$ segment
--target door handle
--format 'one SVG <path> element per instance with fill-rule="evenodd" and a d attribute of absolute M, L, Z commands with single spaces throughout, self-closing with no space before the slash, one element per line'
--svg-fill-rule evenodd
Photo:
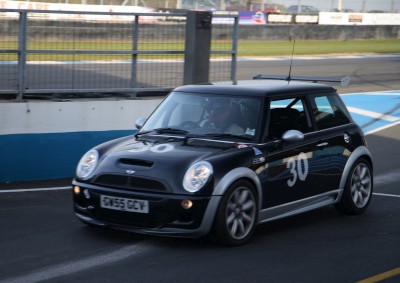
<path fill-rule="evenodd" d="M 317 143 L 317 147 L 322 148 L 326 147 L 330 144 L 327 142 L 323 142 L 318 144 Z"/>

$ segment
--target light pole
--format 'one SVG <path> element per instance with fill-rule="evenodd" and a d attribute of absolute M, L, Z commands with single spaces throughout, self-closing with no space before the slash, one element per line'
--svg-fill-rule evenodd
<path fill-rule="evenodd" d="M 226 5 L 225 0 L 221 0 L 220 2 L 220 6 L 221 10 L 226 10 Z"/>
<path fill-rule="evenodd" d="M 342 0 L 338 0 L 338 11 L 341 12 L 342 10 Z"/>
<path fill-rule="evenodd" d="M 302 9 L 301 8 L 301 0 L 298 0 L 297 3 L 298 4 L 297 8 L 297 12 L 300 13 Z"/>

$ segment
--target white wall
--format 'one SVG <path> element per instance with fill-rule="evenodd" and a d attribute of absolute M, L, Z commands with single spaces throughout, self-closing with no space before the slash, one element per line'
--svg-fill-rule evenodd
<path fill-rule="evenodd" d="M 324 25 L 400 25 L 400 13 L 345 13 L 323 12 L 319 12 L 319 24 Z"/>
<path fill-rule="evenodd" d="M 149 116 L 151 113 L 161 101 L 161 99 L 144 99 L 142 100 L 96 101 L 92 100 L 84 101 L 80 100 L 63 102 L 39 101 L 19 102 L 0 102 L 0 135 L 13 134 L 44 133 L 49 133 L 93 131 L 126 130 L 133 129 L 137 118 Z"/>

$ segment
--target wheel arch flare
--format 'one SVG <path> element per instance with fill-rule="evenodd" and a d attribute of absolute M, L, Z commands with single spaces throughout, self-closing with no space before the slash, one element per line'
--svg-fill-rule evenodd
<path fill-rule="evenodd" d="M 260 211 L 262 200 L 262 190 L 260 181 L 256 173 L 250 169 L 244 167 L 240 167 L 232 170 L 225 174 L 215 187 L 214 191 L 213 191 L 212 195 L 217 195 L 222 196 L 235 181 L 242 179 L 246 179 L 250 181 L 254 186 L 256 190 L 257 196 L 258 207 Z"/>
<path fill-rule="evenodd" d="M 344 168 L 340 182 L 339 189 L 339 194 L 337 199 L 336 202 L 340 201 L 342 197 L 346 183 L 348 177 L 350 173 L 350 171 L 353 165 L 359 158 L 363 157 L 367 159 L 369 161 L 372 168 L 373 170 L 372 156 L 368 148 L 364 146 L 359 146 L 353 151 L 348 159 Z"/>

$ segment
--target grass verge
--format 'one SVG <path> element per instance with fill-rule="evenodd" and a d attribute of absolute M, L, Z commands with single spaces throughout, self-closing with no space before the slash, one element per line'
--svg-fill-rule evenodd
<path fill-rule="evenodd" d="M 106 61 L 115 60 L 131 60 L 131 55 L 112 54 L 113 51 L 122 51 L 131 50 L 132 46 L 131 42 L 77 42 L 36 41 L 32 42 L 28 42 L 28 50 L 49 50 L 98 51 L 110 51 L 110 54 L 73 54 L 59 54 L 55 53 L 33 54 L 28 54 L 28 61 L 89 61 L 102 60 Z M 400 54 L 400 39 L 388 39 L 386 40 L 365 40 L 343 41 L 296 41 L 295 47 L 294 51 L 295 55 L 318 55 L 341 54 Z M 294 42 L 288 41 L 238 41 L 238 57 L 250 57 L 287 56 L 291 55 Z M 178 50 L 184 51 L 184 42 L 154 42 L 142 43 L 139 46 L 139 50 L 157 50 L 159 51 Z M 183 58 L 183 55 L 171 55 L 161 54 L 159 55 L 139 55 L 140 59 L 174 59 Z M 213 41 L 212 50 L 225 50 L 229 51 L 231 47 L 231 43 L 226 41 Z M 12 53 L 0 53 L 0 61 L 17 61 L 17 52 Z M 0 49 L 17 49 L 17 42 L 4 41 L 0 41 Z"/>
<path fill-rule="evenodd" d="M 400 39 L 390 39 L 388 40 L 365 40 L 343 41 L 296 41 L 294 52 L 297 55 L 315 55 L 338 54 L 396 54 L 400 53 Z M 280 56 L 291 55 L 293 46 L 293 42 L 269 41 L 241 41 L 238 46 L 238 55 L 243 57 L 250 56 Z"/>

